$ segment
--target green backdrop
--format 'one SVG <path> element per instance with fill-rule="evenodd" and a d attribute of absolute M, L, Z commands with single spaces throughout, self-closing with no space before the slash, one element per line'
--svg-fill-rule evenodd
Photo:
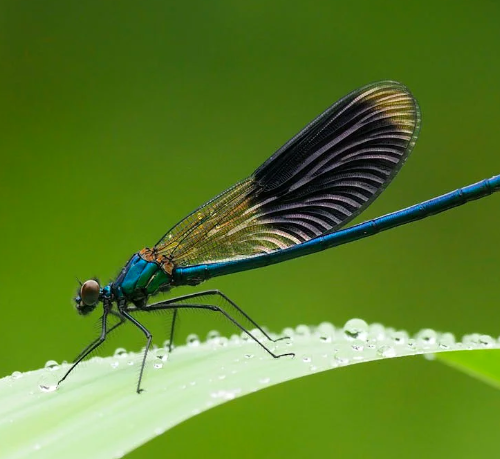
<path fill-rule="evenodd" d="M 105 282 L 114 277 L 131 254 L 156 240 L 187 212 L 250 173 L 288 139 L 330 104 L 360 85 L 385 78 L 405 82 L 420 102 L 423 118 L 422 131 L 414 153 L 388 190 L 362 216 L 370 219 L 500 172 L 497 139 L 500 99 L 499 82 L 500 2 L 422 2 L 158 1 L 2 1 L 0 5 L 0 154 L 1 328 L 0 375 L 41 367 L 47 359 L 71 360 L 97 332 L 97 316 L 77 317 L 71 302 L 79 277 L 83 280 L 95 275 Z M 311 457 L 468 458 L 497 452 L 499 392 L 434 362 L 415 358 L 351 367 L 319 374 L 254 394 L 198 416 L 149 443 L 129 457 L 189 457 L 246 458 Z M 460 334 L 471 332 L 500 334 L 500 311 L 498 307 L 499 197 L 494 196 L 421 222 L 319 254 L 266 268 L 212 280 L 202 287 L 221 289 L 261 323 L 276 331 L 301 323 L 316 324 L 326 320 L 341 325 L 352 316 L 415 332 L 424 326 Z M 182 333 L 205 333 L 214 327 L 230 334 L 231 328 L 209 314 L 190 314 L 183 318 Z M 136 330 L 124 327 L 102 352 L 109 353 L 118 345 L 137 350 L 144 342 Z M 161 314 L 149 320 L 160 343 L 164 339 Z"/>

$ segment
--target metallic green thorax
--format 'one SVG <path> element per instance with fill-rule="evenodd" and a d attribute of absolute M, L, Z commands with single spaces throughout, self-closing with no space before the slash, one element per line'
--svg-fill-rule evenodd
<path fill-rule="evenodd" d="M 143 299 L 148 296 L 156 293 L 161 289 L 166 290 L 171 282 L 171 277 L 166 273 L 162 269 L 157 263 L 144 260 L 136 253 L 126 265 L 116 280 L 113 285 L 113 289 L 120 293 L 132 302 Z"/>

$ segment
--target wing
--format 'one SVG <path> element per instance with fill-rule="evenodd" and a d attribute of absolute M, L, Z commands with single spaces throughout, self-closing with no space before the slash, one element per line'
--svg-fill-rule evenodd
<path fill-rule="evenodd" d="M 386 187 L 402 166 L 415 144 L 420 124 L 420 112 L 416 101 L 406 87 L 396 82 L 384 81 L 366 86 L 351 93 L 330 107 L 281 148 L 248 178 L 235 185 L 200 207 L 171 229 L 153 249 L 143 249 L 142 258 L 159 261 L 169 274 L 177 266 L 181 267 L 247 258 L 286 248 L 339 229 L 363 211 Z"/>

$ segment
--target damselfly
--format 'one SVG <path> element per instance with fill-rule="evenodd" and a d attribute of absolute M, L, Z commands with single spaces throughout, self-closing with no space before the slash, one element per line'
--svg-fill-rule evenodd
<path fill-rule="evenodd" d="M 340 229 L 362 212 L 388 185 L 407 159 L 416 141 L 420 125 L 420 113 L 418 104 L 406 87 L 397 82 L 383 81 L 360 88 L 338 101 L 291 139 L 252 174 L 194 211 L 172 228 L 151 248 L 145 248 L 134 254 L 114 281 L 103 287 L 94 278 L 81 284 L 76 300 L 77 311 L 84 315 L 93 311 L 100 302 L 103 306 L 101 335 L 84 349 L 58 384 L 62 382 L 81 361 L 101 344 L 111 332 L 127 320 L 135 325 L 147 338 L 137 388 L 139 393 L 147 354 L 152 342 L 152 334 L 133 315 L 139 311 L 169 310 L 172 314 L 170 333 L 170 352 L 179 312 L 184 309 L 203 309 L 221 314 L 275 358 L 294 354 L 276 354 L 248 328 L 249 324 L 260 331 L 269 341 L 275 341 L 230 299 L 218 290 L 210 290 L 148 304 L 149 297 L 182 285 L 196 285 L 210 278 L 265 266 L 327 249 L 438 213 L 498 191 L 500 187 L 500 176 L 496 176 L 396 212 L 344 229 Z M 108 326 L 108 319 L 114 316 L 117 321 L 113 326 Z"/>

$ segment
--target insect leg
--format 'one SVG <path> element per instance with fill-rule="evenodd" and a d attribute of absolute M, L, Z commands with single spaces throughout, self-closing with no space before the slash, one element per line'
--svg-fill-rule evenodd
<path fill-rule="evenodd" d="M 220 308 L 226 311 L 231 310 L 235 311 L 242 316 L 265 336 L 269 341 L 275 342 L 289 338 L 287 336 L 274 339 L 247 314 L 232 300 L 219 290 L 214 289 L 181 296 L 160 302 L 163 304 L 176 304 L 186 300 L 190 300 L 206 296 L 211 297 L 217 297 L 221 299 L 223 304 L 224 305 Z M 149 304 L 146 309 L 150 308 Z"/>
<path fill-rule="evenodd" d="M 107 329 L 106 336 L 107 336 L 114 330 L 124 323 L 125 323 L 125 318 L 119 314 L 112 310 L 108 312 L 118 318 L 119 318 L 120 321 L 114 325 L 108 330 Z M 87 350 L 99 342 L 100 338 L 101 337 L 98 337 L 83 350 L 73 361 L 77 361 L 83 355 L 87 355 Z"/>
<path fill-rule="evenodd" d="M 67 377 L 78 364 L 89 354 L 104 342 L 107 334 L 106 331 L 106 326 L 107 316 L 109 312 L 105 307 L 104 312 L 102 318 L 102 326 L 101 333 L 100 337 L 88 346 L 84 350 L 66 373 L 57 384 L 58 387 Z"/>
<path fill-rule="evenodd" d="M 142 393 L 141 384 L 142 378 L 146 361 L 147 354 L 151 344 L 152 340 L 152 335 L 146 327 L 145 327 L 138 321 L 127 312 L 127 308 L 119 305 L 119 309 L 121 314 L 127 319 L 131 322 L 143 332 L 147 339 L 147 343 L 142 361 L 139 378 L 137 386 L 137 393 Z"/>
<path fill-rule="evenodd" d="M 174 309 L 173 314 L 172 322 L 171 327 L 168 350 L 169 355 L 173 349 L 174 345 L 174 333 L 176 321 L 177 317 L 178 309 Z"/>
<path fill-rule="evenodd" d="M 245 333 L 274 358 L 278 358 L 286 356 L 294 356 L 294 353 L 276 354 L 270 350 L 267 346 L 260 341 L 246 328 L 242 325 L 232 316 L 222 308 L 219 306 L 208 304 L 191 303 L 183 304 L 179 304 L 171 303 L 171 300 L 155 303 L 147 306 L 147 310 L 169 310 L 192 309 L 196 309 L 207 310 L 220 313 L 223 315 L 236 326 Z M 126 308 L 126 311 L 133 312 L 138 310 L 135 308 Z M 186 297 L 180 297 L 184 299 Z"/>

